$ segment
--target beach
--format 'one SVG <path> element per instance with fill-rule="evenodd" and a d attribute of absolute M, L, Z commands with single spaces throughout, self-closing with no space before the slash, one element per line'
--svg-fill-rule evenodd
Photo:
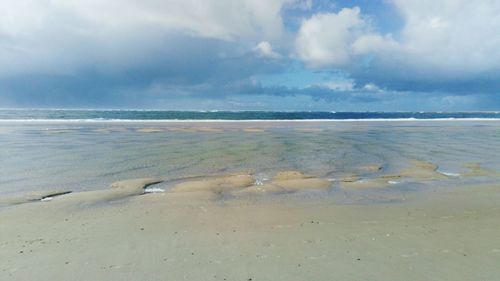
<path fill-rule="evenodd" d="M 497 280 L 500 275 L 498 264 L 500 257 L 500 208 L 497 203 L 500 198 L 499 121 L 408 121 L 292 122 L 5 122 L 0 127 L 1 150 L 3 157 L 0 181 L 0 280 L 387 280 Z"/>
<path fill-rule="evenodd" d="M 0 0 L 0 281 L 428 281 L 500 281 L 500 0 L 354 0 L 128 0 L 124 1 Z"/>

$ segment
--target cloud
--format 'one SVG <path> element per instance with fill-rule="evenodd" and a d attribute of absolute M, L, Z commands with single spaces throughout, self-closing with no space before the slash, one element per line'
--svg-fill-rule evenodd
<path fill-rule="evenodd" d="M 290 108 L 297 108 L 304 100 L 327 101 L 321 108 L 333 104 L 353 109 L 358 108 L 390 109 L 447 107 L 469 109 L 467 105 L 489 108 L 499 105 L 500 73 L 500 2 L 491 0 L 477 1 L 453 0 L 402 0 L 356 1 L 363 6 L 342 8 L 342 3 L 353 3 L 348 1 L 271 0 L 267 1 L 243 0 L 145 0 L 101 1 L 54 0 L 48 1 L 0 0 L 0 106 L 7 105 L 93 107 L 124 107 L 135 106 L 175 108 L 178 104 L 204 100 L 204 104 L 220 104 L 227 99 L 235 105 L 242 96 L 248 103 L 252 96 L 271 97 L 279 109 L 281 99 L 286 99 Z M 381 18 L 392 15 L 398 21 L 389 20 L 380 26 Z M 380 4 L 391 8 L 380 14 Z M 399 24 L 387 29 L 387 22 Z M 294 99 L 300 104 L 292 105 Z"/>
<path fill-rule="evenodd" d="M 282 57 L 280 54 L 274 51 L 270 43 L 266 41 L 261 41 L 254 49 L 254 50 L 258 57 L 273 59 L 278 59 Z"/>
<path fill-rule="evenodd" d="M 468 94 L 489 91 L 497 91 L 500 84 L 497 78 L 500 73 L 500 17 L 500 1 L 434 0 L 391 0 L 392 4 L 400 14 L 404 23 L 396 36 L 379 32 L 372 25 L 369 17 L 363 15 L 358 7 L 343 9 L 337 13 L 319 13 L 303 21 L 296 38 L 296 53 L 298 58 L 313 68 L 339 68 L 350 73 L 359 84 L 375 83 L 398 90 L 434 91 L 460 91 Z"/>
<path fill-rule="evenodd" d="M 192 0 L 150 0 L 146 1 L 134 0 L 112 1 L 89 0 L 85 1 L 72 0 L 32 1 L 26 0 L 10 1 L 2 0 L 0 4 L 0 15 L 2 32 L 7 34 L 28 35 L 33 32 L 40 31 L 47 27 L 53 27 L 60 24 L 69 24 L 72 31 L 92 31 L 129 28 L 143 25 L 163 29 L 180 29 L 199 36 L 229 40 L 253 37 L 268 39 L 282 36 L 282 21 L 280 15 L 280 9 L 288 0 L 255 1 L 249 0 L 208 0 L 204 1 Z"/>
<path fill-rule="evenodd" d="M 337 13 L 319 13 L 302 22 L 296 40 L 296 53 L 298 57 L 312 67 L 324 67 L 328 66 L 341 67 L 349 65 L 355 56 L 369 53 L 375 50 L 384 49 L 394 44 L 390 36 L 383 37 L 372 32 L 370 24 L 361 17 L 359 6 L 353 8 L 345 8 Z"/>
<path fill-rule="evenodd" d="M 285 36 L 280 10 L 286 0 L 255 1 L 251 0 L 209 0 L 205 1 L 189 0 L 152 0 L 144 1 L 136 0 L 110 1 L 90 0 L 86 1 L 70 0 L 36 1 L 22 0 L 14 1 L 0 0 L 0 76 L 11 76 L 28 73 L 73 74 L 90 67 L 107 71 L 135 65 L 155 59 L 157 53 L 176 44 L 180 33 L 185 36 L 237 43 L 237 48 L 249 50 L 259 41 L 278 42 Z"/>
<path fill-rule="evenodd" d="M 191 0 L 170 0 L 78 1 L 74 0 L 30 1 L 26 0 L 12 1 L 0 0 L 0 106 L 109 107 L 149 106 L 166 105 L 183 97 L 223 99 L 227 97 L 226 84 L 234 84 L 255 74 L 264 74 L 281 68 L 279 61 L 256 58 L 252 50 L 257 42 L 279 42 L 284 34 L 280 10 L 285 0 L 256 1 L 244 0 L 199 1 Z M 261 54 L 276 57 L 276 51 L 261 44 Z"/>
<path fill-rule="evenodd" d="M 427 0 L 421 1 L 408 1 L 394 0 L 393 2 L 405 20 L 405 24 L 401 32 L 401 46 L 400 54 L 410 56 L 409 64 L 413 64 L 417 67 L 426 70 L 442 71 L 445 76 L 463 77 L 500 68 L 500 39 L 498 35 L 500 31 L 500 2 L 488 0 L 484 1 L 450 0 L 431 1 Z M 403 61 L 399 55 L 398 61 Z"/>

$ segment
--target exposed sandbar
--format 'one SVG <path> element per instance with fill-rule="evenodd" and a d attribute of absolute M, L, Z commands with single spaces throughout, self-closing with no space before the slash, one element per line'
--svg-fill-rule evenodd
<path fill-rule="evenodd" d="M 155 128 L 140 128 L 142 129 L 137 129 L 136 132 L 143 133 L 155 133 L 164 132 L 164 130 L 163 129 Z"/>

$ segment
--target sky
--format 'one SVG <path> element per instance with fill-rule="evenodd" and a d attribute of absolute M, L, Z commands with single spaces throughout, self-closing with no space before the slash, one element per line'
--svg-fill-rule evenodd
<path fill-rule="evenodd" d="M 500 1 L 493 0 L 121 0 L 0 0 L 0 108 L 111 108 L 183 110 L 272 110 L 295 111 L 472 111 L 500 109 Z"/>

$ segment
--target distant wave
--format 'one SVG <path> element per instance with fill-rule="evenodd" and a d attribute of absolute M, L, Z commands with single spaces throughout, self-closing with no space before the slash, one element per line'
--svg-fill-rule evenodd
<path fill-rule="evenodd" d="M 188 123 L 192 122 L 207 123 L 213 122 L 232 123 L 273 122 L 407 122 L 411 121 L 418 122 L 435 122 L 440 121 L 444 122 L 449 121 L 451 122 L 456 121 L 500 121 L 500 118 L 445 118 L 423 119 L 409 118 L 387 119 L 378 118 L 376 119 L 236 119 L 232 120 L 224 119 L 181 119 L 183 120 L 175 119 L 0 119 L 0 123 Z"/>
<path fill-rule="evenodd" d="M 496 112 L 338 112 L 334 111 L 328 112 L 288 112 L 266 111 L 170 111 L 148 110 L 101 110 L 83 109 L 73 110 L 51 109 L 0 109 L 0 122 L 115 122 L 190 122 L 194 121 L 201 122 L 218 121 L 216 122 L 247 121 L 341 121 L 399 121 L 432 120 L 444 121 L 453 120 L 500 120 L 500 114 Z"/>

